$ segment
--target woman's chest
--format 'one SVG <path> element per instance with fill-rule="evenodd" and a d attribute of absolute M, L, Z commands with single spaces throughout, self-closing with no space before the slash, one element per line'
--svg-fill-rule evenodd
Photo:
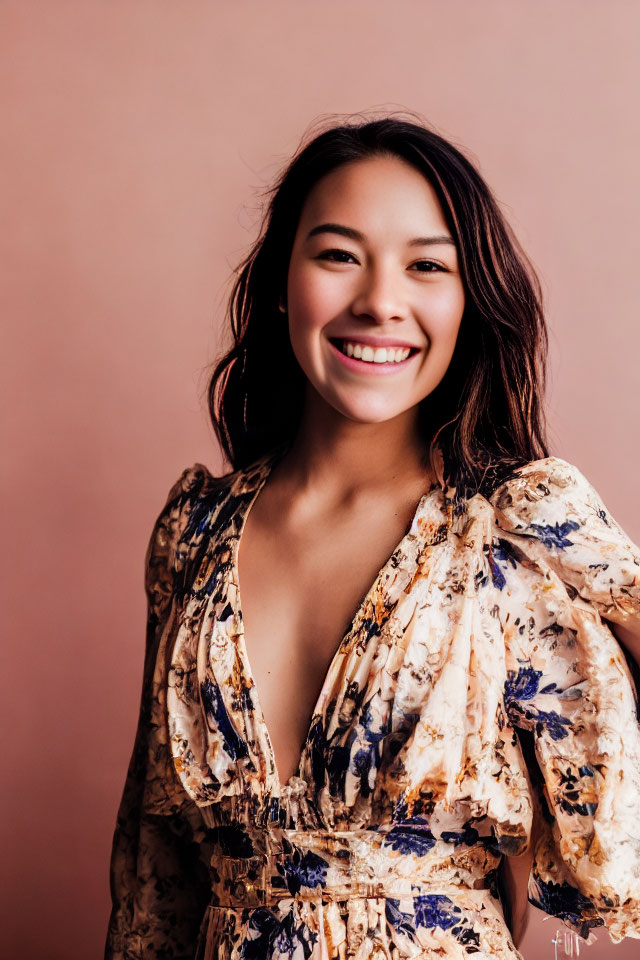
<path fill-rule="evenodd" d="M 167 703 L 174 760 L 190 793 L 204 800 L 247 790 L 259 796 L 287 782 L 292 769 L 322 797 L 322 817 L 333 818 L 327 798 L 342 798 L 335 814 L 340 821 L 361 794 L 369 807 L 407 790 L 416 775 L 444 783 L 464 769 L 474 770 L 452 746 L 465 744 L 466 719 L 486 714 L 487 690 L 493 690 L 497 709 L 506 666 L 485 538 L 488 531 L 483 513 L 468 519 L 460 529 L 446 522 L 436 496 L 423 500 L 404 536 L 386 559 L 360 536 L 357 551 L 346 540 L 337 560 L 335 536 L 328 538 L 325 552 L 320 531 L 308 556 L 283 539 L 271 549 L 255 540 L 252 551 L 237 550 L 243 536 L 242 511 L 229 510 L 227 528 L 218 527 L 188 600 L 178 617 Z M 501 720 L 498 708 L 476 739 L 486 746 Z M 317 562 L 324 552 L 329 559 L 324 569 Z M 369 815 L 358 808 L 357 819 Z"/>
<path fill-rule="evenodd" d="M 304 537 L 264 535 L 257 524 L 245 526 L 238 558 L 238 581 L 241 585 L 242 623 L 244 646 L 252 677 L 272 743 L 281 779 L 285 780 L 296 771 L 302 745 L 331 663 L 373 584 L 403 532 L 395 523 L 381 530 L 364 521 L 361 525 L 326 524 L 323 530 L 319 525 Z"/>

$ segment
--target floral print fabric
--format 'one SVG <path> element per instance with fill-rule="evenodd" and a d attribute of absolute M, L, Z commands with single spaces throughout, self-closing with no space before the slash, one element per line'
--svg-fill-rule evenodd
<path fill-rule="evenodd" d="M 118 815 L 111 862 L 112 905 L 106 960 L 152 957 L 191 960 L 355 960 L 441 957 L 518 958 L 502 912 L 497 872 L 503 856 L 517 856 L 535 842 L 528 898 L 585 936 L 592 926 L 606 926 L 614 940 L 640 935 L 640 733 L 635 690 L 622 652 L 605 621 L 636 625 L 640 620 L 640 552 L 608 512 L 597 493 L 575 466 L 552 456 L 518 468 L 487 497 L 477 494 L 458 505 L 446 486 L 435 483 L 421 498 L 407 531 L 366 594 L 336 652 L 311 717 L 296 776 L 281 784 L 244 644 L 236 558 L 245 519 L 275 460 L 275 451 L 245 469 L 215 479 L 201 463 L 186 469 L 172 488 L 152 534 L 145 563 L 149 610 L 143 691 L 137 736 Z"/>

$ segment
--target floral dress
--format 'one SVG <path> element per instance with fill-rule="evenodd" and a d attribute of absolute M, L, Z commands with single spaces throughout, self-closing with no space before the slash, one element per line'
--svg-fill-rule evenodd
<path fill-rule="evenodd" d="M 112 910 L 105 954 L 107 960 L 401 960 L 405 958 L 519 958 L 502 911 L 498 870 L 502 859 L 535 847 L 528 889 L 530 901 L 585 936 L 593 926 L 605 926 L 614 940 L 640 936 L 640 730 L 635 688 L 623 653 L 606 622 L 640 625 L 640 553 L 577 468 L 556 456 L 533 461 L 514 471 L 491 493 L 456 502 L 449 487 L 437 481 L 423 494 L 404 535 L 366 593 L 334 655 L 311 716 L 296 775 L 281 784 L 244 642 L 238 583 L 238 547 L 247 515 L 276 459 L 272 452 L 250 466 L 217 479 L 199 462 L 182 472 L 156 522 L 145 558 L 148 619 L 142 699 L 137 735 L 117 820 L 111 863 Z"/>

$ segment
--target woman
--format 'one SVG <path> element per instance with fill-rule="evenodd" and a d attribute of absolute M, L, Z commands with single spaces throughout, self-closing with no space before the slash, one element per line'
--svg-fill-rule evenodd
<path fill-rule="evenodd" d="M 172 488 L 152 533 L 146 560 L 149 618 L 140 723 L 114 836 L 108 958 L 292 958 L 517 957 L 528 899 L 585 936 L 603 924 L 615 939 L 640 935 L 640 737 L 633 680 L 611 627 L 636 651 L 640 629 L 640 554 L 577 468 L 547 452 L 541 406 L 547 342 L 538 281 L 477 170 L 455 147 L 420 124 L 389 117 L 329 128 L 299 150 L 275 187 L 260 238 L 240 268 L 230 302 L 235 343 L 213 372 L 209 392 L 212 420 L 233 471 L 215 479 L 201 463 L 186 469 Z"/>

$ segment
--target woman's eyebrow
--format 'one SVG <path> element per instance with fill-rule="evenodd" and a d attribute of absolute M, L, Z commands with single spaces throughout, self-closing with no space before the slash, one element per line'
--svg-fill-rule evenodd
<path fill-rule="evenodd" d="M 307 240 L 316 235 L 323 233 L 336 233 L 359 242 L 364 241 L 365 237 L 360 231 L 337 223 L 323 223 L 312 228 L 307 235 Z M 429 245 L 449 243 L 455 246 L 455 242 L 451 236 L 446 234 L 427 237 L 419 237 L 411 239 L 408 243 L 409 246 Z"/>

